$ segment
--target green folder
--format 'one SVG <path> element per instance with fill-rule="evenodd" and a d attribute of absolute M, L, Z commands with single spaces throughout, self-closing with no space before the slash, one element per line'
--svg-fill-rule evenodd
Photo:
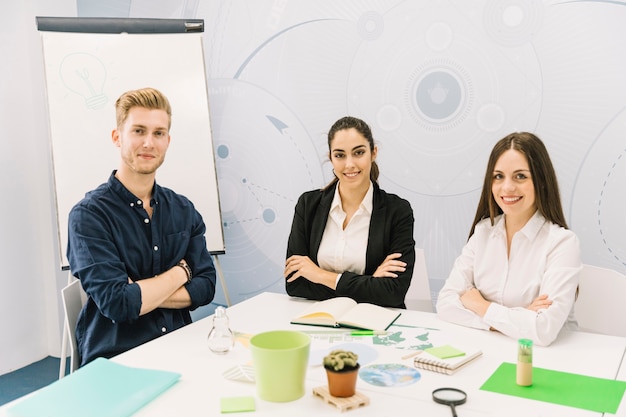
<path fill-rule="evenodd" d="M 98 358 L 69 375 L 39 390 L 7 409 L 7 416 L 14 417 L 123 417 L 129 416 L 166 390 L 179 380 L 180 374 L 166 371 L 128 367 L 102 358 Z"/>
<path fill-rule="evenodd" d="M 626 390 L 626 381 L 606 379 L 533 367 L 532 385 L 527 387 L 516 385 L 516 365 L 511 363 L 502 363 L 498 368 L 480 388 L 482 390 L 562 405 L 598 412 L 610 413 L 615 414 Z"/>

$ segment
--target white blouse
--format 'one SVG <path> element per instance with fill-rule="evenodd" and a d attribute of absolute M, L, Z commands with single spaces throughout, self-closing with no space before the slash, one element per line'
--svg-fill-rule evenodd
<path fill-rule="evenodd" d="M 343 225 L 346 215 L 342 207 L 339 192 L 339 186 L 337 186 L 317 256 L 319 267 L 325 270 L 338 273 L 337 282 L 343 272 L 348 271 L 361 275 L 365 272 L 366 260 L 366 255 L 371 215 L 373 207 L 373 187 L 370 181 L 370 186 L 359 207 L 344 230 Z"/>
<path fill-rule="evenodd" d="M 450 275 L 439 294 L 436 307 L 438 314 L 442 319 L 466 326 L 487 330 L 491 327 L 511 337 L 532 339 L 536 345 L 548 345 L 554 341 L 563 327 L 577 329 L 574 313 L 574 304 L 579 272 L 582 268 L 579 241 L 574 233 L 548 221 L 537 211 L 522 229 L 513 236 L 509 257 L 507 253 L 505 215 L 498 216 L 492 227 L 489 219 L 484 219 L 476 225 L 475 231 L 456 260 Z M 459 296 L 472 287 L 477 288 L 485 299 L 492 302 L 483 318 L 464 307 Z M 540 294 L 547 294 L 552 303 L 548 308 L 536 312 L 526 308 Z"/>

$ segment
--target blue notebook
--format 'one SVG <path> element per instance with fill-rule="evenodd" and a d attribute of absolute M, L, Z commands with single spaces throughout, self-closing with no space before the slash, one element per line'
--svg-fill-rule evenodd
<path fill-rule="evenodd" d="M 71 374 L 37 391 L 8 409 L 8 416 L 15 417 L 120 417 L 129 416 L 166 390 L 179 380 L 180 374 L 166 371 L 128 367 L 102 358 L 98 358 Z"/>

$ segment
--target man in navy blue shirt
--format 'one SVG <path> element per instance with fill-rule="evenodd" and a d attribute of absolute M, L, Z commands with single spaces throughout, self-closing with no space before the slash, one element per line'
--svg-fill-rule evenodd
<path fill-rule="evenodd" d="M 206 227 L 201 216 L 187 198 L 157 184 L 155 180 L 156 171 L 163 162 L 170 142 L 171 108 L 167 98 L 158 90 L 147 88 L 124 93 L 116 102 L 117 127 L 112 133 L 113 144 L 120 149 L 121 158 L 119 168 L 112 173 L 108 181 L 86 195 L 70 212 L 67 254 L 72 273 L 78 278 L 89 297 L 78 318 L 76 334 L 82 366 L 98 357 L 111 357 L 190 323 L 190 311 L 211 302 L 215 293 L 216 274 L 212 259 L 206 247 L 205 236 Z"/>

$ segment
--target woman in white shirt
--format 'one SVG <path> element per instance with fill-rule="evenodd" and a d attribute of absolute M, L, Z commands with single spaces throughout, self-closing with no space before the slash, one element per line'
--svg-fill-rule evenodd
<path fill-rule="evenodd" d="M 288 244 L 284 275 L 286 282 L 286 290 L 289 295 L 319 300 L 342 296 L 353 298 L 356 302 L 366 302 L 384 306 L 405 308 L 404 299 L 412 277 L 415 257 L 413 232 L 414 228 L 413 212 L 409 202 L 395 195 L 386 193 L 377 185 L 378 167 L 375 162 L 377 151 L 369 126 L 362 120 L 352 117 L 343 117 L 333 124 L 328 134 L 329 157 L 332 163 L 335 177 L 325 188 L 306 192 L 300 196 L 296 206 Z"/>
<path fill-rule="evenodd" d="M 554 341 L 563 327 L 577 328 L 573 309 L 578 283 L 578 274 L 582 266 L 578 237 L 567 228 L 562 208 L 556 175 L 547 151 L 541 140 L 531 133 L 523 132 L 509 134 L 495 145 L 490 155 L 481 196 L 468 240 L 438 296 L 437 313 L 443 319 L 466 326 L 488 330 L 496 330 L 511 337 L 532 339 L 537 345 L 548 345 Z"/>

